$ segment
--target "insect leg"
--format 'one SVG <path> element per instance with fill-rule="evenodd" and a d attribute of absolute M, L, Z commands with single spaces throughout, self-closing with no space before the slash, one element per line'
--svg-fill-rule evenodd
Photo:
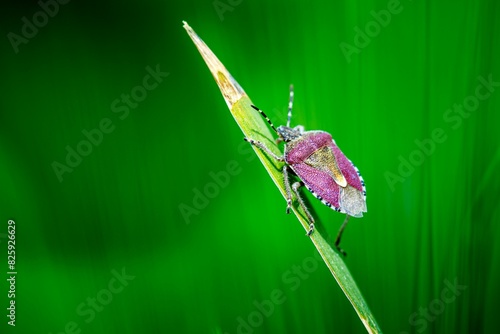
<path fill-rule="evenodd" d="M 350 217 L 349 215 L 346 215 L 346 217 L 341 227 L 340 228 L 335 241 L 335 246 L 340 253 L 341 253 L 345 256 L 347 255 L 345 251 L 339 246 L 341 239 L 342 234 L 347 224 Z"/>
<path fill-rule="evenodd" d="M 278 156 L 274 153 L 261 142 L 260 141 L 256 141 L 252 139 L 244 137 L 246 138 L 243 139 L 253 145 L 258 147 L 263 151 L 274 158 L 275 159 L 282 162 L 283 160 L 284 162 L 284 157 L 282 157 Z"/>
<path fill-rule="evenodd" d="M 304 202 L 299 193 L 298 188 L 302 186 L 303 186 L 302 182 L 295 182 L 292 186 L 292 188 L 296 196 L 299 203 L 303 209 L 310 223 L 309 228 L 307 234 L 309 237 L 312 233 L 314 229 L 314 219 L 307 208 Z"/>
<path fill-rule="evenodd" d="M 286 192 L 287 204 L 286 213 L 289 215 L 292 204 L 292 199 L 290 183 L 288 169 L 288 165 L 285 164 L 283 167 L 283 172 L 285 188 Z"/>

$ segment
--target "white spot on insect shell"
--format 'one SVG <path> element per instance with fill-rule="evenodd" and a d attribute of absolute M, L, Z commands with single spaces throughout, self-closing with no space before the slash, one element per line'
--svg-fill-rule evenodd
<path fill-rule="evenodd" d="M 366 201 L 363 193 L 357 189 L 349 185 L 346 187 L 340 189 L 340 193 L 339 204 L 342 210 L 347 214 L 354 217 L 358 217 L 358 218 L 363 216 L 363 212 L 367 212 L 366 205 Z"/>

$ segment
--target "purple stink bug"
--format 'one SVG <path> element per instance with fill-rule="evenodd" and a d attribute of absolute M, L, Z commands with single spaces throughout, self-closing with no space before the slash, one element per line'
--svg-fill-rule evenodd
<path fill-rule="evenodd" d="M 249 138 L 244 138 L 247 142 L 258 147 L 276 160 L 284 162 L 283 172 L 287 201 L 286 213 L 290 213 L 292 202 L 291 190 L 293 190 L 301 207 L 303 208 L 310 223 L 307 235 L 311 235 L 314 229 L 314 220 L 299 194 L 298 189 L 304 184 L 308 190 L 325 205 L 341 213 L 345 213 L 346 217 L 338 233 L 335 243 L 336 248 L 345 255 L 344 251 L 339 247 L 341 236 L 350 216 L 362 218 L 363 212 L 367 212 L 366 203 L 366 193 L 365 184 L 358 170 L 346 156 L 342 153 L 329 133 L 322 131 L 305 131 L 303 126 L 290 127 L 294 93 L 291 85 L 287 124 L 276 128 L 263 111 L 252 105 L 266 120 L 274 131 L 279 135 L 277 142 L 285 141 L 284 156 L 277 156 L 262 143 Z M 290 185 L 289 168 L 301 181 Z"/>

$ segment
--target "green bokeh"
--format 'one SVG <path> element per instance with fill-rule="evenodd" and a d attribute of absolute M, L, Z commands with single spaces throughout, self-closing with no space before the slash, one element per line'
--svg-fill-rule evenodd
<path fill-rule="evenodd" d="M 0 129 L 0 259 L 6 264 L 7 221 L 14 218 L 17 228 L 16 327 L 11 329 L 2 313 L 1 332 L 24 333 L 61 333 L 73 321 L 83 333 L 238 333 L 239 318 L 254 325 L 248 333 L 364 333 L 364 327 L 324 264 L 314 259 L 315 251 L 295 217 L 285 215 L 285 201 L 246 144 L 205 64 L 181 25 L 185 19 L 209 45 L 258 106 L 277 124 L 285 123 L 289 84 L 294 83 L 296 96 L 293 123 L 330 132 L 343 151 L 359 168 L 367 184 L 368 212 L 363 219 L 352 219 L 343 239 L 347 263 L 384 333 L 491 333 L 496 330 L 500 248 L 494 243 L 500 236 L 499 115 L 500 87 L 478 89 L 480 94 L 490 93 L 484 100 L 474 99 L 481 77 L 500 81 L 500 5 L 494 1 L 401 1 L 385 26 L 373 24 L 374 14 L 393 6 L 392 1 L 322 2 L 276 1 L 218 1 L 230 6 L 219 16 L 213 1 L 80 2 L 70 1 L 15 53 L 7 33 L 21 34 L 23 16 L 31 21 L 40 8 L 36 2 L 7 2 L 2 10 Z M 54 160 L 66 165 L 67 146 L 77 150 L 87 131 L 99 128 L 102 119 L 110 119 L 112 130 L 59 182 L 53 167 Z M 181 214 L 180 205 L 193 206 L 196 190 L 204 191 L 229 163 L 236 164 L 236 172 L 208 203 L 187 219 Z M 111 104 L 122 108 L 121 94 L 139 93 L 144 78 L 156 66 L 169 74 L 135 106 L 115 113 Z M 308 196 L 326 230 L 334 235 L 344 218 Z M 339 44 L 355 45 L 356 26 L 369 33 L 364 45 L 346 58 Z M 420 154 L 417 142 L 426 142 L 438 128 L 445 138 L 427 154 Z M 257 306 L 281 293 L 279 301 L 261 321 Z M 468 286 L 456 296 L 447 292 L 447 282 Z M 112 278 L 123 271 L 135 277 L 123 286 Z M 1 307 L 6 315 L 8 284 L 3 279 Z M 93 315 L 87 297 L 102 300 Z M 415 163 L 400 175 L 401 158 Z M 448 110 L 465 103 L 464 116 Z M 388 171 L 402 178 L 390 185 Z M 419 315 L 430 307 L 437 315 Z M 270 237 L 272 230 L 279 232 L 278 239 Z"/>

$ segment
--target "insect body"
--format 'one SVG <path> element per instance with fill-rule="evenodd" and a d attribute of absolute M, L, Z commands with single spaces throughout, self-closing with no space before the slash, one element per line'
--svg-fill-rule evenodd
<path fill-rule="evenodd" d="M 289 213 L 292 203 L 292 189 L 295 194 L 299 203 L 303 208 L 310 222 L 308 236 L 314 231 L 314 220 L 299 194 L 298 189 L 304 185 L 317 198 L 329 207 L 341 213 L 346 213 L 346 218 L 340 229 L 335 242 L 337 249 L 345 255 L 344 251 L 339 247 L 340 238 L 350 216 L 361 217 L 366 210 L 366 192 L 364 182 L 358 170 L 346 156 L 342 153 L 329 133 L 322 131 L 304 131 L 303 126 L 290 127 L 293 102 L 293 88 L 291 85 L 287 125 L 276 128 L 263 111 L 252 105 L 267 121 L 279 137 L 277 141 L 285 141 L 284 157 L 277 156 L 262 143 L 245 137 L 245 140 L 256 146 L 277 160 L 285 162 L 283 169 L 284 181 L 287 199 L 287 213 Z M 301 181 L 290 185 L 290 169 Z"/>

